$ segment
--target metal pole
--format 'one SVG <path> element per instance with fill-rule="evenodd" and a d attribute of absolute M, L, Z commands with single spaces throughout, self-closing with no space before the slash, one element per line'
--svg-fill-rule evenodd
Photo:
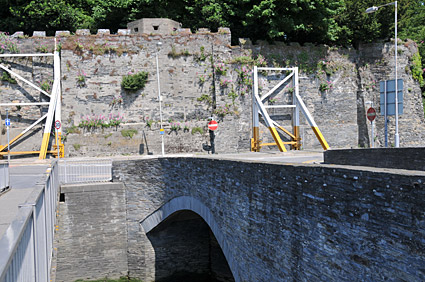
<path fill-rule="evenodd" d="M 387 121 L 388 123 L 387 116 L 387 84 L 387 80 L 385 80 L 384 85 L 384 110 L 385 128 L 385 146 L 387 149 L 388 145 L 388 126 Z"/>
<path fill-rule="evenodd" d="M 10 140 L 9 129 L 9 125 L 7 125 L 7 135 L 8 151 L 8 166 L 10 166 Z M 6 109 L 6 119 L 9 119 L 8 114 L 8 109 Z"/>
<path fill-rule="evenodd" d="M 398 120 L 398 84 L 397 79 L 398 81 L 397 72 L 397 19 L 397 1 L 394 2 L 385 4 L 377 7 L 375 6 L 369 7 L 371 8 L 366 9 L 365 13 L 371 13 L 375 12 L 380 8 L 385 6 L 394 5 L 395 7 L 395 113 L 395 147 L 399 147 L 399 141 Z M 385 146 L 386 148 L 388 144 L 387 141 L 387 116 L 385 113 L 385 129 L 386 133 L 385 138 Z M 386 90 L 385 92 L 385 99 L 386 97 Z M 385 104 L 385 108 L 387 106 L 386 102 Z M 385 85 L 386 87 L 386 83 L 385 81 Z"/>
<path fill-rule="evenodd" d="M 253 144 L 252 151 L 257 152 L 261 151 L 260 150 L 259 141 L 259 110 L 255 96 L 256 91 L 258 91 L 258 81 L 257 70 L 257 66 L 254 66 L 253 75 L 253 81 L 254 85 L 252 91 L 252 120 L 253 126 L 252 124 L 253 130 Z"/>
<path fill-rule="evenodd" d="M 60 155 L 59 142 L 58 129 L 56 129 L 56 140 L 57 148 L 58 156 L 58 160 L 60 157 Z"/>
<path fill-rule="evenodd" d="M 214 138 L 215 140 L 215 134 L 213 130 L 209 130 L 210 137 L 211 149 L 211 153 L 214 154 L 215 154 L 215 143 Z"/>
<path fill-rule="evenodd" d="M 296 98 L 296 92 L 298 95 L 299 91 L 299 85 L 298 68 L 294 68 L 294 76 L 292 79 L 292 85 L 293 89 L 292 96 L 292 102 L 295 107 L 293 110 L 293 122 L 294 134 L 296 138 L 296 140 L 295 140 L 297 143 L 295 147 L 295 150 L 300 150 L 301 143 L 300 142 L 300 130 L 299 132 L 300 124 L 300 120 L 299 116 L 300 108 Z"/>
<path fill-rule="evenodd" d="M 395 49 L 395 112 L 396 110 L 395 117 L 395 147 L 398 148 L 399 146 L 399 140 L 398 121 L 398 90 L 397 71 L 397 1 L 395 1 Z"/>
<path fill-rule="evenodd" d="M 159 70 L 158 53 L 160 46 L 163 44 L 160 42 L 157 43 L 156 58 L 157 77 L 158 93 L 158 94 L 160 113 L 160 126 L 162 132 L 163 126 L 162 110 L 161 99 L 160 85 Z M 166 155 L 165 154 L 164 149 L 164 135 L 161 131 L 161 142 L 162 156 Z"/>
<path fill-rule="evenodd" d="M 58 49 L 57 51 L 56 39 L 55 37 L 55 41 L 54 62 L 54 80 L 61 82 L 60 81 L 61 74 L 60 71 L 60 57 Z M 61 83 L 59 83 L 57 89 L 58 93 L 58 97 L 56 106 L 55 111 L 55 120 L 59 121 L 62 125 L 61 112 L 61 94 Z M 61 125 L 57 131 L 57 145 L 59 149 L 58 150 L 59 154 L 58 155 L 60 159 L 61 143 L 62 127 Z"/>
<path fill-rule="evenodd" d="M 372 120 L 371 123 L 371 148 L 372 148 L 376 147 L 374 145 L 374 120 Z M 374 104 L 373 105 L 373 101 L 364 102 L 367 104 L 371 104 L 371 108 L 373 108 Z"/>

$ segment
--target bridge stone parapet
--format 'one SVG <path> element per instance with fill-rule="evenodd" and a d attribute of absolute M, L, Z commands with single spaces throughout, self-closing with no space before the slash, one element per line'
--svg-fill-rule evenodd
<path fill-rule="evenodd" d="M 329 150 L 324 153 L 324 162 L 327 164 L 352 165 L 357 166 L 365 166 L 386 168 L 399 169 L 416 170 L 425 171 L 425 148 L 412 147 L 414 148 L 387 148 L 365 149 L 351 149 Z"/>
<path fill-rule="evenodd" d="M 233 257 L 233 261 L 228 261 L 236 281 L 379 281 L 391 279 L 409 281 L 421 281 L 425 279 L 423 267 L 425 244 L 424 236 L 425 220 L 424 214 L 425 172 L 319 165 L 289 165 L 246 162 L 201 158 L 160 158 L 147 160 L 131 160 L 114 162 L 114 181 L 123 182 L 126 188 L 127 205 L 128 263 L 129 274 L 149 281 L 155 278 L 155 250 L 146 233 L 153 225 L 145 230 L 147 219 L 168 204 L 180 197 L 190 197 L 201 203 L 209 210 L 221 233 L 221 240 L 226 243 L 225 257 Z"/>

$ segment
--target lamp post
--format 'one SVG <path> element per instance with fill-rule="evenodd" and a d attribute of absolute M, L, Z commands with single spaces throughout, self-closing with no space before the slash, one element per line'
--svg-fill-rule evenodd
<path fill-rule="evenodd" d="M 159 104 L 160 116 L 160 124 L 161 142 L 162 156 L 166 155 L 165 154 L 164 149 L 164 138 L 163 125 L 162 110 L 161 99 L 162 101 L 160 87 L 159 69 L 158 54 L 159 50 L 162 45 L 162 42 L 157 42 L 156 47 L 157 45 L 156 54 L 156 63 L 157 75 L 158 95 Z"/>
<path fill-rule="evenodd" d="M 395 147 L 399 148 L 399 141 L 398 120 L 398 91 L 397 70 L 397 1 L 390 3 L 379 6 L 378 7 L 374 6 L 368 8 L 365 12 L 367 13 L 371 13 L 375 12 L 380 8 L 385 6 L 394 5 L 395 7 Z"/>

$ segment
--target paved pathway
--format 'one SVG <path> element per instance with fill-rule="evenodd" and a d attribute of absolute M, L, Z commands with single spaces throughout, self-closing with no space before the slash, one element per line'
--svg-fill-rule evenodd
<path fill-rule="evenodd" d="M 17 214 L 20 204 L 24 203 L 33 190 L 35 184 L 44 179 L 46 170 L 50 167 L 50 161 L 48 160 L 39 161 L 30 159 L 24 163 L 23 160 L 12 160 L 9 167 L 10 175 L 10 187 L 6 193 L 0 195 L 0 239 Z"/>

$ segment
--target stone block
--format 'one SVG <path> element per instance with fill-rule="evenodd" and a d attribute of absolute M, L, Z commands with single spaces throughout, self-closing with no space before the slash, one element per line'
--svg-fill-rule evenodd
<path fill-rule="evenodd" d="M 55 37 L 64 37 L 72 35 L 69 33 L 71 32 L 67 30 L 65 31 L 56 31 L 55 33 Z"/>
<path fill-rule="evenodd" d="M 110 30 L 108 29 L 98 29 L 97 34 L 98 35 L 110 35 Z"/>
<path fill-rule="evenodd" d="M 241 46 L 244 45 L 248 45 L 248 46 L 252 45 L 252 41 L 248 38 L 239 38 L 239 43 Z"/>
<path fill-rule="evenodd" d="M 34 31 L 33 33 L 33 37 L 46 37 L 46 31 Z"/>
<path fill-rule="evenodd" d="M 129 35 L 131 31 L 130 29 L 118 29 L 117 34 L 120 35 Z"/>
<path fill-rule="evenodd" d="M 10 36 L 13 38 L 17 38 L 24 37 L 24 32 L 22 31 L 18 31 L 16 32 L 12 35 Z"/>
<path fill-rule="evenodd" d="M 198 28 L 197 33 L 210 33 L 210 29 L 208 28 Z"/>
<path fill-rule="evenodd" d="M 77 29 L 75 34 L 77 35 L 84 36 L 89 35 L 91 34 L 89 29 Z"/>
<path fill-rule="evenodd" d="M 218 29 L 218 33 L 221 34 L 231 34 L 230 28 L 224 27 L 219 27 Z"/>
<path fill-rule="evenodd" d="M 192 34 L 191 29 L 189 28 L 179 28 L 177 31 L 179 34 L 184 35 L 188 34 Z"/>

